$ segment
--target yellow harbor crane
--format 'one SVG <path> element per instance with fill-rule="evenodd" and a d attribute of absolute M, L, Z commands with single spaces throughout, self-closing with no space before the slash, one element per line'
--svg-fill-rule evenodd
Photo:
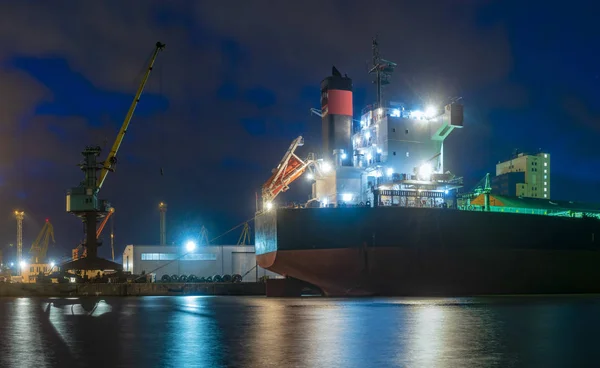
<path fill-rule="evenodd" d="M 29 253 L 32 254 L 33 260 L 36 264 L 42 263 L 46 263 L 47 252 L 50 239 L 55 243 L 53 226 L 47 218 L 45 223 L 37 237 L 33 243 Z"/>
<path fill-rule="evenodd" d="M 159 52 L 165 48 L 165 44 L 157 42 L 141 82 L 107 158 L 103 161 L 97 161 L 102 149 L 98 146 L 88 146 L 82 153 L 84 159 L 80 166 L 85 175 L 85 179 L 77 186 L 70 189 L 67 194 L 66 201 L 66 210 L 83 220 L 85 227 L 85 239 L 86 257 L 71 261 L 63 265 L 64 269 L 92 270 L 105 269 L 120 269 L 122 266 L 98 257 L 97 222 L 111 213 L 109 201 L 98 198 L 99 193 L 105 182 L 108 172 L 114 171 L 117 161 L 117 154 L 127 132 L 130 123 Z"/>

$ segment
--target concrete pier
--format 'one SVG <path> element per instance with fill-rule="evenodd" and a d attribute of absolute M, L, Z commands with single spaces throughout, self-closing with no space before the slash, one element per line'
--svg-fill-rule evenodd
<path fill-rule="evenodd" d="M 80 296 L 166 296 L 189 295 L 266 295 L 266 283 L 259 283 L 134 283 L 112 284 L 93 283 L 85 284 L 34 284 L 12 283 L 0 283 L 0 297 L 31 297 L 36 296 L 57 297 Z"/>

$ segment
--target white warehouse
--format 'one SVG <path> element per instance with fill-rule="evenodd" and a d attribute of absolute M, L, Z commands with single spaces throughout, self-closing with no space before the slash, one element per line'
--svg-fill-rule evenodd
<path fill-rule="evenodd" d="M 157 281 L 161 279 L 163 275 L 194 275 L 199 278 L 217 275 L 231 275 L 236 274 L 243 275 L 243 282 L 253 282 L 264 276 L 274 278 L 282 276 L 257 266 L 254 246 L 226 245 L 219 245 L 199 246 L 193 252 L 188 252 L 181 246 L 133 245 L 127 245 L 123 254 L 123 269 L 134 274 L 139 274 L 143 272 L 147 274 L 154 273 Z"/>

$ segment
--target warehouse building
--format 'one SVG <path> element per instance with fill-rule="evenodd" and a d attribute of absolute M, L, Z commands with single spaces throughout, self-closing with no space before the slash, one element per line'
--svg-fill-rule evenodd
<path fill-rule="evenodd" d="M 148 274 L 154 274 L 156 280 L 160 280 L 163 275 L 184 275 L 189 276 L 194 274 L 197 278 L 218 275 L 231 275 L 236 274 L 243 275 L 243 282 L 253 282 L 264 276 L 271 278 L 282 277 L 277 274 L 257 266 L 254 246 L 226 245 L 214 245 L 193 247 L 193 251 L 182 246 L 132 245 L 127 245 L 123 254 L 123 269 L 134 274 L 140 274 L 144 272 Z"/>

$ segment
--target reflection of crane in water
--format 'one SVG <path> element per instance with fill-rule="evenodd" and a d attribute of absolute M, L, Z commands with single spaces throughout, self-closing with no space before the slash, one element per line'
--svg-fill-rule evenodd
<path fill-rule="evenodd" d="M 112 306 L 105 301 L 105 299 L 97 298 L 81 298 L 75 297 L 73 298 L 53 298 L 49 299 L 47 305 L 45 305 L 44 309 L 49 312 L 52 308 L 57 309 L 64 315 L 83 315 L 95 317 L 108 313 L 112 311 Z"/>
<path fill-rule="evenodd" d="M 63 366 L 72 367 L 81 366 L 81 362 L 86 358 L 80 344 L 77 334 L 81 332 L 88 334 L 90 330 L 103 331 L 115 319 L 115 315 L 120 315 L 124 304 L 118 300 L 114 303 L 102 297 L 71 297 L 65 298 L 51 297 L 44 299 L 26 298 L 20 299 L 25 303 L 35 303 L 38 317 L 34 319 L 39 321 L 39 333 L 42 340 L 50 343 L 49 347 L 55 356 L 60 357 L 60 361 Z M 102 362 L 107 366 L 114 365 L 118 362 L 111 362 L 109 357 L 107 362 Z M 110 341 L 106 341 L 102 344 L 108 344 L 110 349 Z M 72 326 L 81 326 L 74 330 Z"/>

